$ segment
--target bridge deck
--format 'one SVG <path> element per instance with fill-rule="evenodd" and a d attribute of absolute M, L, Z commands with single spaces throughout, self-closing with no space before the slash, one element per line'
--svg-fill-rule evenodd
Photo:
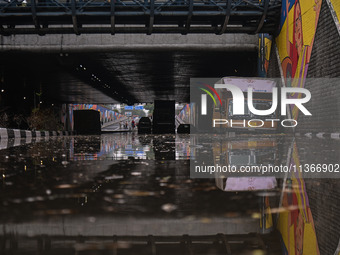
<path fill-rule="evenodd" d="M 77 34 L 84 33 L 144 33 L 148 34 L 157 33 L 213 33 L 217 34 L 230 33 L 274 33 L 278 26 L 281 7 L 281 0 L 192 0 L 147 0 L 143 1 L 135 0 L 96 1 L 92 0 L 87 1 L 67 0 L 28 0 L 16 0 L 10 1 L 0 0 L 0 33 L 5 35 L 14 34 L 28 34 L 37 33 L 42 35 L 50 33 L 73 33 Z"/>

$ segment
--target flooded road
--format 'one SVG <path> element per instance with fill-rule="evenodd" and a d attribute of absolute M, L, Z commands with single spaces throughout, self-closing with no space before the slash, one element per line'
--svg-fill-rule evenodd
<path fill-rule="evenodd" d="M 91 136 L 51 137 L 46 140 L 0 150 L 1 191 L 0 196 L 1 241 L 0 254 L 222 254 L 334 254 L 338 245 L 340 229 L 338 221 L 340 209 L 337 200 L 339 193 L 339 180 L 335 172 L 332 178 L 305 178 L 300 174 L 265 177 L 252 176 L 242 177 L 230 177 L 223 175 L 214 175 L 209 178 L 191 178 L 190 163 L 206 159 L 220 164 L 243 165 L 274 165 L 339 164 L 340 140 L 302 137 L 293 137 L 286 135 L 242 135 L 220 139 L 203 137 L 199 135 L 138 135 L 134 133 L 117 133 Z"/>

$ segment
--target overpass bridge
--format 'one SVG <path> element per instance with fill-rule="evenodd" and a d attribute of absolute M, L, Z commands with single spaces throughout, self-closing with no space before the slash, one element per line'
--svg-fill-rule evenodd
<path fill-rule="evenodd" d="M 178 33 L 182 34 L 195 33 L 211 33 L 215 34 L 234 33 L 274 33 L 278 29 L 281 7 L 281 0 L 158 0 L 111 0 L 90 0 L 86 1 L 78 0 L 27 0 L 0 0 L 0 33 L 4 35 L 19 34 L 59 34 L 74 33 L 78 35 L 82 33 L 142 33 L 146 34 L 159 33 Z"/>
<path fill-rule="evenodd" d="M 133 133 L 110 134 L 95 136 L 56 137 L 37 143 L 5 149 L 3 144 L 18 145 L 16 141 L 0 139 L 0 213 L 0 254 L 7 254 L 120 254 L 223 254 L 266 253 L 265 248 L 271 247 L 281 240 L 281 250 L 267 254 L 284 254 L 288 251 L 300 251 L 309 254 L 339 254 L 339 178 L 303 179 L 301 175 L 278 182 L 278 189 L 256 192 L 251 179 L 248 186 L 236 181 L 236 188 L 245 187 L 247 192 L 226 192 L 220 181 L 190 179 L 190 160 L 214 159 L 226 162 L 245 162 L 278 166 L 321 165 L 338 167 L 340 146 L 340 88 L 340 27 L 337 17 L 333 15 L 339 0 L 282 1 L 282 13 L 279 34 L 264 51 L 267 63 L 267 77 L 280 77 L 290 86 L 292 81 L 305 81 L 302 85 L 311 92 L 312 98 L 306 107 L 314 115 L 308 116 L 299 115 L 299 124 L 294 137 L 288 133 L 276 135 L 237 135 L 220 139 L 226 143 L 217 143 L 219 137 L 168 135 L 137 135 Z M 62 103 L 122 103 L 150 102 L 157 100 L 175 100 L 179 102 L 189 102 L 189 77 L 258 76 L 259 39 L 257 34 L 241 34 L 242 29 L 249 29 L 244 33 L 255 33 L 263 16 L 265 3 L 270 3 L 260 31 L 264 32 L 270 20 L 272 1 L 257 3 L 253 1 L 207 2 L 216 13 L 219 5 L 224 9 L 224 15 L 208 15 L 205 20 L 194 12 L 204 9 L 203 2 L 192 1 L 192 15 L 190 20 L 188 1 L 177 7 L 173 1 L 160 10 L 181 10 L 184 14 L 170 22 L 171 15 L 161 17 L 154 2 L 154 19 L 150 26 L 150 2 L 131 2 L 136 8 L 123 6 L 128 2 L 60 2 L 59 17 L 46 10 L 53 2 L 28 2 L 25 6 L 17 2 L 0 2 L 2 31 L 0 41 L 0 107 L 12 106 L 19 113 L 29 111 L 40 101 L 40 108 L 56 107 Z M 266 247 L 258 247 L 244 239 L 249 232 L 260 233 L 260 225 L 279 230 L 270 234 L 276 241 L 265 242 Z M 236 11 L 241 12 L 241 5 L 258 10 L 257 22 L 244 18 L 243 23 L 234 21 L 242 18 Z M 131 19 L 117 14 L 123 10 L 144 13 Z M 96 12 L 111 12 L 104 15 L 82 15 L 96 5 Z M 163 244 L 171 242 L 185 248 L 178 252 Z M 236 6 L 227 18 L 226 3 Z M 177 34 L 156 34 L 171 27 Z M 138 242 L 147 247 L 147 251 L 135 246 L 136 237 Z M 232 240 L 230 235 L 238 235 L 242 240 Z M 223 35 L 213 35 L 220 31 L 227 24 Z M 113 4 L 114 11 L 112 31 L 111 8 Z M 202 244 L 209 244 L 209 249 L 202 249 Z M 207 34 L 195 34 L 200 29 Z M 332 77 L 332 79 L 306 79 Z M 246 250 L 249 244 L 254 251 Z M 269 218 L 262 217 L 263 211 Z"/>

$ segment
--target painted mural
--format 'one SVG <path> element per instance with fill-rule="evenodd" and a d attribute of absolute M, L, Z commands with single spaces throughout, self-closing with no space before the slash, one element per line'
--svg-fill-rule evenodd
<path fill-rule="evenodd" d="M 279 215 L 277 227 L 281 234 L 283 254 L 288 255 L 318 255 L 320 254 L 317 241 L 314 223 L 307 194 L 304 180 L 301 175 L 301 173 L 293 173 L 291 177 L 287 181 L 287 186 L 285 190 L 284 189 L 282 204 L 283 211 Z M 298 170 L 300 163 L 298 154 L 298 150 L 294 142 L 291 164 L 296 165 Z"/>
<path fill-rule="evenodd" d="M 304 87 L 312 50 L 316 30 L 320 12 L 322 0 L 283 0 L 280 27 L 280 33 L 276 39 L 276 43 L 278 50 L 286 86 L 297 87 Z M 288 181 L 287 190 L 284 194 L 282 203 L 282 207 L 287 209 L 280 213 L 277 227 L 281 234 L 284 254 L 294 255 L 311 254 L 320 254 L 318 246 L 312 214 L 310 209 L 304 181 L 302 177 L 293 175 Z M 296 145 L 294 145 L 293 154 L 291 164 L 299 166 L 300 164 Z M 291 108 L 291 118 L 298 119 L 298 110 L 295 106 Z M 290 98 L 299 98 L 302 94 L 291 94 Z"/>
<path fill-rule="evenodd" d="M 70 127 L 72 131 L 73 129 L 73 111 L 76 110 L 88 110 L 90 109 L 95 110 L 100 112 L 100 120 L 102 124 L 118 120 L 124 116 L 118 113 L 100 105 L 92 104 L 69 104 L 68 107 L 68 112 Z"/>
<path fill-rule="evenodd" d="M 277 45 L 286 86 L 297 87 L 304 87 L 306 77 L 310 60 L 316 30 L 321 6 L 322 0 L 282 0 L 282 9 L 280 25 L 280 31 L 279 35 L 276 39 L 276 43 Z M 291 110 L 292 118 L 297 119 L 298 117 L 298 109 L 295 105 Z M 301 94 L 291 94 L 290 98 L 297 98 L 301 97 Z"/>
<path fill-rule="evenodd" d="M 193 103 L 189 103 L 191 104 L 186 104 L 178 115 L 177 117 L 185 123 L 188 124 L 195 124 L 195 104 Z"/>

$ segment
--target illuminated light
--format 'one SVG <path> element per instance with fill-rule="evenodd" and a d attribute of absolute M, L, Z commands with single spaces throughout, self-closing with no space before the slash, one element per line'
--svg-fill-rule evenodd
<path fill-rule="evenodd" d="M 1 92 L 4 92 L 6 90 L 2 89 Z"/>
<path fill-rule="evenodd" d="M 82 68 L 82 65 L 79 66 Z"/>
<path fill-rule="evenodd" d="M 27 170 L 27 166 L 25 164 L 24 168 L 25 172 Z"/>
<path fill-rule="evenodd" d="M 53 156 L 52 161 L 55 161 L 55 158 Z"/>
<path fill-rule="evenodd" d="M 24 100 L 26 100 L 26 97 L 23 97 Z"/>
<path fill-rule="evenodd" d="M 1 175 L 4 177 L 2 178 L 5 178 L 5 174 Z"/>
<path fill-rule="evenodd" d="M 43 165 L 43 161 L 41 160 L 40 164 Z"/>
<path fill-rule="evenodd" d="M 40 101 L 40 104 L 42 104 L 42 101 Z"/>
<path fill-rule="evenodd" d="M 51 105 L 54 106 L 54 104 Z"/>
<path fill-rule="evenodd" d="M 83 69 L 86 70 L 85 66 Z"/>

